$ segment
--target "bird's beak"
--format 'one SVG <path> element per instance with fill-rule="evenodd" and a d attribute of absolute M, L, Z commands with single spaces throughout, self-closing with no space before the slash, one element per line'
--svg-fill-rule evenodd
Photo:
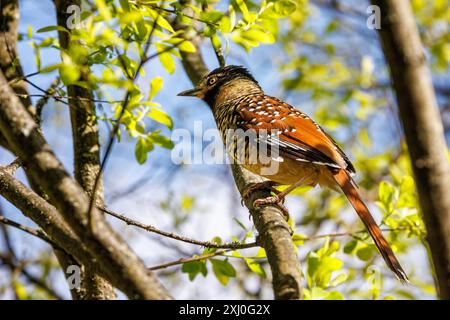
<path fill-rule="evenodd" d="M 202 95 L 202 89 L 197 87 L 192 89 L 184 91 L 183 91 L 177 94 L 179 96 L 194 96 L 198 97 Z"/>

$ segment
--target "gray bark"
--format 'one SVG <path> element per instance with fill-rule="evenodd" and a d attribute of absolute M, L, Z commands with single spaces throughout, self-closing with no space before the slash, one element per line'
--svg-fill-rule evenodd
<path fill-rule="evenodd" d="M 70 115 L 72 130 L 74 162 L 74 177 L 90 198 L 92 196 L 96 178 L 100 171 L 100 153 L 99 134 L 97 122 L 95 115 L 95 106 L 92 101 L 93 95 L 91 91 L 85 88 L 70 84 L 67 88 L 68 96 L 75 98 L 68 99 L 68 104 Z M 84 268 L 83 279 L 82 284 L 84 288 L 84 294 L 83 299 L 93 299 L 97 300 L 112 299 L 116 298 L 114 288 L 104 279 L 100 277 L 87 268 Z M 65 27 L 69 16 L 66 9 L 71 5 L 77 5 L 81 7 L 80 0 L 54 0 L 58 25 Z M 60 44 L 63 49 L 67 49 L 70 44 L 70 34 L 65 32 L 58 32 L 59 40 Z M 104 207 L 103 196 L 103 186 L 101 178 L 97 186 L 95 199 L 100 206 Z M 87 80 L 87 74 L 83 73 L 80 80 Z"/>
<path fill-rule="evenodd" d="M 427 66 L 423 48 L 410 4 L 408 0 L 373 0 L 372 3 L 379 6 L 381 10 L 381 28 L 379 32 L 384 53 L 390 68 L 392 81 L 396 95 L 401 120 L 404 130 L 419 197 L 420 204 L 427 229 L 427 240 L 429 244 L 437 278 L 439 292 L 441 299 L 450 299 L 450 194 L 448 189 L 450 182 L 450 167 L 445 153 L 447 149 L 443 131 L 443 127 L 429 71 Z"/>
<path fill-rule="evenodd" d="M 2 72 L 0 78 L 0 130 L 13 150 L 20 158 L 24 162 L 26 170 L 43 189 L 62 216 L 89 251 L 102 266 L 109 280 L 131 298 L 140 299 L 167 299 L 171 297 L 152 273 L 148 271 L 143 263 L 131 250 L 128 246 L 110 227 L 105 220 L 103 215 L 94 208 L 89 218 L 89 200 L 81 187 L 72 179 L 40 133 L 38 126 L 9 86 Z"/>

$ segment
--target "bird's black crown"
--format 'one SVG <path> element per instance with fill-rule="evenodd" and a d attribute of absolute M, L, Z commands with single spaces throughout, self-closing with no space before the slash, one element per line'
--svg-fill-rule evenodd
<path fill-rule="evenodd" d="M 257 83 L 256 79 L 252 76 L 250 72 L 244 67 L 242 66 L 230 65 L 228 66 L 216 68 L 207 75 L 208 78 L 217 75 L 221 75 L 222 80 L 229 80 L 239 78 L 247 78 Z"/>

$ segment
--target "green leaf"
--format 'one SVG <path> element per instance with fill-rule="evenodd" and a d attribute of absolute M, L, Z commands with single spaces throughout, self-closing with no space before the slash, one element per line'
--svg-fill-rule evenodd
<path fill-rule="evenodd" d="M 236 4 L 237 4 L 239 8 L 242 13 L 243 17 L 246 22 L 252 22 L 252 19 L 247 6 L 244 0 L 236 0 Z"/>
<path fill-rule="evenodd" d="M 198 261 L 191 261 L 193 262 L 189 262 L 183 263 L 182 268 L 183 269 L 181 269 L 183 273 L 196 273 L 199 269 Z"/>
<path fill-rule="evenodd" d="M 220 38 L 216 35 L 218 34 L 213 34 L 211 37 L 212 44 L 216 51 L 221 51 L 222 46 Z"/>
<path fill-rule="evenodd" d="M 331 291 L 326 295 L 325 300 L 344 300 L 344 296 L 340 292 L 336 291 Z"/>
<path fill-rule="evenodd" d="M 305 239 L 309 238 L 306 235 L 302 234 L 295 234 L 292 236 L 292 240 L 293 240 L 295 245 L 298 246 L 300 246 L 304 244 Z"/>
<path fill-rule="evenodd" d="M 135 146 L 135 157 L 139 164 L 144 164 L 147 159 L 147 142 L 145 138 L 139 137 Z"/>
<path fill-rule="evenodd" d="M 216 276 L 216 277 L 222 285 L 224 285 L 228 284 L 230 276 L 231 277 L 235 277 L 236 275 L 236 271 L 233 266 L 229 263 L 227 259 L 223 260 L 215 259 L 210 259 L 211 262 L 213 267 L 213 271 Z"/>
<path fill-rule="evenodd" d="M 207 21 L 214 24 L 218 22 L 224 15 L 224 13 L 220 11 L 214 10 L 210 10 L 212 11 L 202 11 L 200 14 L 200 19 L 203 20 Z"/>
<path fill-rule="evenodd" d="M 223 33 L 229 33 L 233 30 L 233 26 L 232 26 L 230 18 L 226 16 L 223 16 L 221 20 L 220 19 L 219 30 Z"/>
<path fill-rule="evenodd" d="M 190 281 L 193 281 L 198 274 L 203 274 L 201 275 L 206 276 L 207 274 L 206 262 L 203 260 L 199 261 L 195 261 L 187 262 L 183 263 L 182 268 L 182 273 L 187 273 L 189 277 Z"/>
<path fill-rule="evenodd" d="M 275 42 L 275 37 L 271 34 L 262 30 L 254 28 L 242 33 L 243 37 L 251 40 L 263 43 L 267 43 L 269 44 Z"/>
<path fill-rule="evenodd" d="M 248 231 L 244 224 L 235 217 L 233 219 L 244 231 Z"/>
<path fill-rule="evenodd" d="M 32 37 L 32 32 L 33 34 L 32 27 L 31 25 L 28 25 L 27 30 L 27 35 L 28 39 L 31 39 Z"/>
<path fill-rule="evenodd" d="M 316 276 L 316 284 L 321 287 L 325 288 L 329 286 L 329 282 L 333 272 L 341 269 L 343 265 L 343 262 L 337 258 L 331 257 L 325 257 L 321 259 L 321 263 L 317 269 Z"/>
<path fill-rule="evenodd" d="M 158 12 L 154 10 L 148 10 L 148 11 L 153 20 L 154 21 L 149 22 L 151 25 L 152 27 L 156 19 L 156 24 L 160 27 L 167 30 L 172 33 L 176 33 L 175 32 L 170 23 Z"/>
<path fill-rule="evenodd" d="M 179 43 L 178 46 L 177 46 L 180 51 L 189 52 L 191 53 L 196 52 L 196 49 L 192 42 L 185 40 L 184 41 Z"/>
<path fill-rule="evenodd" d="M 121 6 L 125 12 L 131 11 L 130 10 L 129 1 L 127 0 L 119 0 Z"/>
<path fill-rule="evenodd" d="M 181 207 L 183 211 L 187 211 L 191 210 L 195 201 L 195 198 L 191 197 L 192 196 L 183 195 L 181 201 Z"/>
<path fill-rule="evenodd" d="M 164 148 L 169 149 L 173 149 L 174 145 L 173 141 L 169 140 L 171 139 L 167 137 L 162 135 L 156 134 L 157 135 L 153 134 L 151 136 L 152 141 L 156 144 Z"/>
<path fill-rule="evenodd" d="M 283 16 L 287 16 L 293 13 L 297 8 L 297 6 L 295 2 L 288 0 L 278 0 L 280 1 L 276 1 L 274 5 L 274 11 L 278 14 L 279 14 Z"/>
<path fill-rule="evenodd" d="M 341 284 L 347 280 L 348 276 L 345 274 L 341 273 L 330 282 L 329 286 L 332 287 L 339 286 L 337 285 Z"/>
<path fill-rule="evenodd" d="M 59 64 L 54 64 L 44 67 L 39 70 L 41 74 L 42 73 L 48 73 L 53 71 L 57 69 L 62 66 L 62 65 L 58 63 Z"/>
<path fill-rule="evenodd" d="M 55 31 L 55 30 L 65 32 L 70 33 L 69 30 L 64 27 L 54 25 L 56 26 L 49 26 L 41 28 L 36 31 L 38 33 L 42 33 L 46 32 Z"/>
<path fill-rule="evenodd" d="M 16 280 L 14 280 L 13 283 L 14 291 L 17 296 L 18 299 L 21 300 L 26 300 L 30 299 L 30 295 L 28 293 L 26 289 L 26 286 L 20 282 Z"/>
<path fill-rule="evenodd" d="M 124 14 L 120 15 L 119 20 L 120 23 L 126 25 L 124 24 L 129 24 L 134 22 L 138 22 L 143 20 L 143 17 L 141 13 L 137 11 L 130 11 L 132 12 L 127 12 Z"/>
<path fill-rule="evenodd" d="M 356 254 L 360 260 L 364 261 L 368 261 L 369 260 L 373 257 L 374 251 L 372 247 L 372 246 L 367 245 L 367 246 L 360 248 L 357 250 Z"/>
<path fill-rule="evenodd" d="M 388 182 L 386 181 L 382 181 L 379 186 L 379 199 L 381 203 L 382 203 L 388 208 L 392 207 L 392 203 L 396 193 L 395 187 Z"/>
<path fill-rule="evenodd" d="M 320 262 L 319 258 L 315 252 L 311 252 L 309 253 L 308 253 L 306 261 L 307 265 L 307 279 L 308 285 L 309 287 L 313 287 L 315 275 L 320 263 Z"/>
<path fill-rule="evenodd" d="M 343 252 L 347 254 L 352 254 L 356 247 L 357 247 L 358 241 L 356 239 L 352 239 L 350 242 L 346 243 L 346 244 L 343 249 Z"/>
<path fill-rule="evenodd" d="M 66 85 L 70 85 L 71 84 L 79 79 L 80 75 L 79 69 L 74 65 L 70 63 L 66 64 L 64 64 L 59 67 L 59 71 L 62 82 Z"/>
<path fill-rule="evenodd" d="M 169 74 L 172 74 L 175 70 L 175 62 L 168 50 L 167 47 L 161 44 L 156 44 L 158 54 L 159 52 L 158 57 L 161 63 L 165 69 Z"/>
<path fill-rule="evenodd" d="M 160 77 L 156 77 L 152 79 L 150 83 L 150 91 L 148 100 L 152 100 L 161 89 L 163 85 L 163 79 Z"/>
<path fill-rule="evenodd" d="M 261 264 L 256 261 L 253 259 L 244 257 L 244 259 L 246 263 L 250 270 L 258 275 L 263 278 L 266 278 L 267 276 L 265 271 Z"/>
<path fill-rule="evenodd" d="M 158 122 L 167 126 L 171 131 L 173 127 L 173 122 L 171 118 L 165 112 L 160 109 L 156 108 L 152 108 L 150 113 L 149 111 L 148 115 L 149 117 Z"/>

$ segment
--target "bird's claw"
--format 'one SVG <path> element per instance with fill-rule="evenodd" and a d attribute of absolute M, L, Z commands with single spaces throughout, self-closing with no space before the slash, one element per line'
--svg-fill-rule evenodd
<path fill-rule="evenodd" d="M 289 212 L 287 208 L 283 203 L 284 199 L 285 198 L 281 199 L 277 196 L 271 196 L 269 197 L 255 200 L 253 204 L 254 207 L 258 207 L 268 205 L 273 205 L 279 208 L 283 215 L 283 216 L 287 222 L 289 219 Z"/>
<path fill-rule="evenodd" d="M 276 193 L 274 194 L 278 194 L 280 191 L 274 188 L 275 183 L 271 181 L 265 181 L 261 182 L 252 184 L 245 189 L 242 193 L 241 204 L 241 206 L 244 206 L 244 201 L 248 199 L 251 195 L 254 192 L 258 190 L 266 190 Z"/>

